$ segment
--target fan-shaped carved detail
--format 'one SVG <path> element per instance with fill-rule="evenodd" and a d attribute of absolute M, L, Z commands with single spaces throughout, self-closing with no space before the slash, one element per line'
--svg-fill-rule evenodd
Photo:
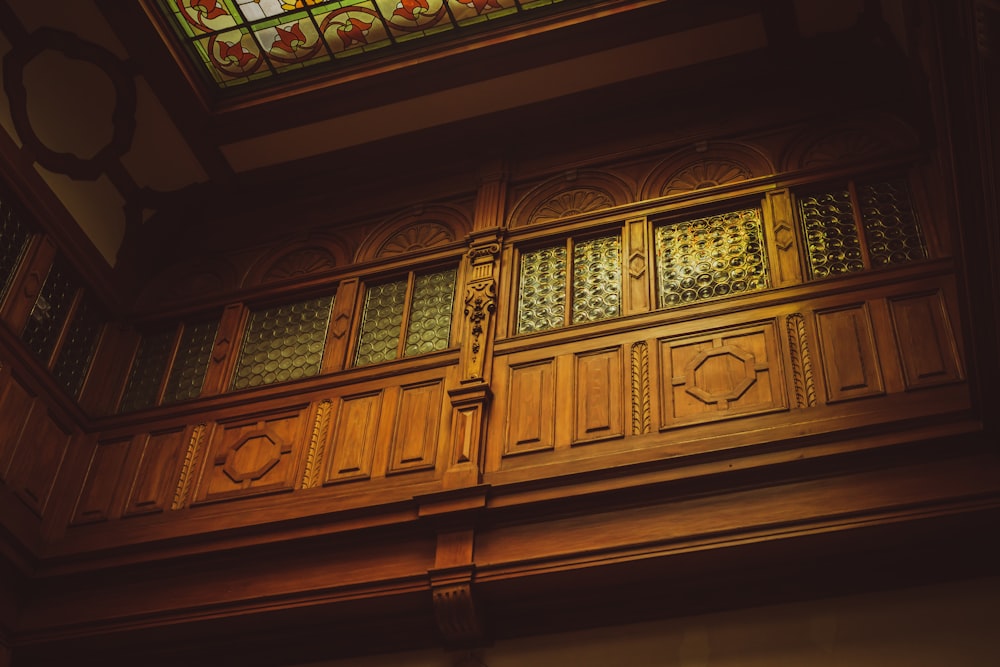
<path fill-rule="evenodd" d="M 261 282 L 268 282 L 277 281 L 301 275 L 305 275 L 335 268 L 337 264 L 336 258 L 327 250 L 322 248 L 304 248 L 286 254 L 275 262 L 264 275 Z"/>
<path fill-rule="evenodd" d="M 613 198 L 607 192 L 594 188 L 581 188 L 560 193 L 552 197 L 538 206 L 528 219 L 528 224 L 532 224 L 565 218 L 570 216 L 609 208 L 615 205 Z"/>
<path fill-rule="evenodd" d="M 820 139 L 808 149 L 802 159 L 802 167 L 810 167 L 829 164 L 866 156 L 875 155 L 886 152 L 891 148 L 884 142 L 870 133 L 860 129 L 849 129 Z"/>
<path fill-rule="evenodd" d="M 731 160 L 712 160 L 693 164 L 681 170 L 668 181 L 660 194 L 665 196 L 747 180 L 753 176 L 747 166 Z"/>
<path fill-rule="evenodd" d="M 425 222 L 406 227 L 383 243 L 376 254 L 378 258 L 394 256 L 447 244 L 455 241 L 452 230 L 443 224 L 431 222 Z"/>
<path fill-rule="evenodd" d="M 512 208 L 508 221 L 511 228 L 560 220 L 575 215 L 597 211 L 637 201 L 635 188 L 617 175 L 598 170 L 564 173 L 550 178 L 526 191 Z"/>
<path fill-rule="evenodd" d="M 666 157 L 653 168 L 645 179 L 640 191 L 642 199 L 652 199 L 737 183 L 773 174 L 775 170 L 771 158 L 758 147 L 740 142 L 721 141 L 705 143 L 683 149 Z"/>

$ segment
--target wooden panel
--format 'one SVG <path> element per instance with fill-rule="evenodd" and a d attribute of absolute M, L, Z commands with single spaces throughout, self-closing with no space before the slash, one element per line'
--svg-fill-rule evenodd
<path fill-rule="evenodd" d="M 434 466 L 436 457 L 439 428 L 441 418 L 443 389 L 441 379 L 429 382 L 405 386 L 401 387 L 392 442 L 388 473 L 430 468 Z"/>
<path fill-rule="evenodd" d="M 58 424 L 40 403 L 35 403 L 27 420 L 27 424 L 17 444 L 10 471 L 10 484 L 21 499 L 27 504 L 30 509 L 40 516 L 44 514 L 55 487 L 56 480 L 71 439 L 71 433 Z"/>
<path fill-rule="evenodd" d="M 961 380 L 961 373 L 956 344 L 947 317 L 944 303 L 939 291 L 929 293 L 888 299 L 892 323 L 903 369 L 904 380 L 907 389 L 936 385 Z"/>
<path fill-rule="evenodd" d="M 12 375 L 5 373 L 0 378 L 4 385 L 0 387 L 0 442 L 0 480 L 6 480 L 15 449 L 24 431 L 34 398 Z"/>
<path fill-rule="evenodd" d="M 242 420 L 219 424 L 210 442 L 208 463 L 204 466 L 203 478 L 195 497 L 197 501 L 210 501 L 289 489 L 293 487 L 297 472 L 295 446 L 303 442 L 302 410 L 264 416 L 249 416 Z"/>
<path fill-rule="evenodd" d="M 164 511 L 170 502 L 178 479 L 180 465 L 186 449 L 185 431 L 183 429 L 142 435 L 142 450 L 141 457 L 127 501 L 124 512 L 126 516 Z"/>
<path fill-rule="evenodd" d="M 86 479 L 77 502 L 71 522 L 74 525 L 108 520 L 115 493 L 119 488 L 121 472 L 131 444 L 131 438 L 115 440 L 99 442 L 94 449 L 88 469 Z"/>
<path fill-rule="evenodd" d="M 820 359 L 823 370 L 828 403 L 883 394 L 884 386 L 868 308 L 864 303 L 840 308 L 816 312 L 816 322 L 820 348 Z"/>
<path fill-rule="evenodd" d="M 358 479 L 367 479 L 371 477 L 383 394 L 379 391 L 342 398 L 340 402 L 334 431 L 331 461 L 329 471 L 326 477 L 326 482 L 337 482 Z"/>
<path fill-rule="evenodd" d="M 772 280 L 775 287 L 797 284 L 802 282 L 803 271 L 801 261 L 802 254 L 799 250 L 799 238 L 793 214 L 791 197 L 787 189 L 767 193 L 766 198 L 765 217 L 770 228 L 765 236 L 772 261 Z"/>
<path fill-rule="evenodd" d="M 625 241 L 626 255 L 625 260 L 627 289 L 626 290 L 626 314 L 648 312 L 650 302 L 650 281 L 647 270 L 648 256 L 646 233 L 647 226 L 645 217 L 627 221 L 625 227 Z"/>
<path fill-rule="evenodd" d="M 660 370 L 661 422 L 665 428 L 785 409 L 786 395 L 774 321 L 768 321 L 755 326 L 726 329 L 703 334 L 660 340 Z"/>
<path fill-rule="evenodd" d="M 554 385 L 555 359 L 549 358 L 543 360 L 514 365 L 509 368 L 507 407 L 508 416 L 505 432 L 504 456 L 535 451 L 552 449 L 554 445 L 555 408 L 556 398 Z"/>
<path fill-rule="evenodd" d="M 624 436 L 624 408 L 622 347 L 583 353 L 575 355 L 575 413 L 575 424 L 574 443 L 620 437 Z"/>

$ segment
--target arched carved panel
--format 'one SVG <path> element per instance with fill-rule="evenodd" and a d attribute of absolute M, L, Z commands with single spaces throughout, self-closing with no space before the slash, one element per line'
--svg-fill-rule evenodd
<path fill-rule="evenodd" d="M 784 172 L 823 166 L 855 162 L 862 159 L 885 155 L 904 150 L 915 148 L 919 142 L 916 132 L 900 120 L 890 116 L 871 116 L 851 119 L 818 127 L 814 126 L 792 139 L 784 151 L 781 162 Z"/>
<path fill-rule="evenodd" d="M 350 263 L 350 253 L 339 240 L 328 238 L 312 238 L 307 240 L 300 240 L 269 252 L 252 266 L 244 282 L 244 286 L 251 286 L 283 281 L 313 274 L 325 272 Z"/>
<path fill-rule="evenodd" d="M 389 258 L 405 254 L 422 251 L 454 243 L 464 238 L 472 230 L 470 216 L 465 212 L 451 206 L 435 205 L 412 210 L 385 221 L 360 245 L 356 258 L 359 262 Z"/>
<path fill-rule="evenodd" d="M 729 142 L 714 142 L 707 145 L 701 145 L 676 153 L 660 162 L 651 172 L 642 187 L 642 199 L 652 199 L 735 183 L 773 174 L 775 170 L 770 159 L 758 149 L 744 144 Z"/>
<path fill-rule="evenodd" d="M 580 173 L 572 172 L 547 180 L 529 192 L 515 205 L 510 218 L 509 227 L 516 227 L 549 222 L 581 214 L 605 209 L 635 201 L 634 190 L 618 177 L 604 172 L 589 171 Z"/>

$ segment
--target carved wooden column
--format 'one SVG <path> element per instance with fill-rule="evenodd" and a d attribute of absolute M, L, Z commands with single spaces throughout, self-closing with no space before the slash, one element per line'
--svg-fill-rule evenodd
<path fill-rule="evenodd" d="M 485 433 L 486 408 L 492 395 L 489 385 L 492 345 L 495 328 L 494 316 L 497 302 L 497 265 L 501 248 L 501 230 L 507 177 L 500 168 L 483 181 L 478 194 L 473 232 L 467 257 L 466 282 L 463 292 L 463 319 L 461 335 L 460 374 L 459 386 L 449 391 L 452 407 L 452 440 L 444 486 L 448 488 L 476 485 L 481 480 L 482 444 Z"/>

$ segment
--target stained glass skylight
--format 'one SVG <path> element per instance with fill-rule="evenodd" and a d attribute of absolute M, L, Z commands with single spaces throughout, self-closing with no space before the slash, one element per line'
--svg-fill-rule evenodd
<path fill-rule="evenodd" d="M 324 63 L 328 64 L 365 55 L 440 33 L 460 34 L 474 27 L 540 7 L 556 4 L 564 0 L 157 0 L 161 11 L 171 20 L 194 59 L 220 88 L 227 88 L 258 80 L 264 80 Z"/>

